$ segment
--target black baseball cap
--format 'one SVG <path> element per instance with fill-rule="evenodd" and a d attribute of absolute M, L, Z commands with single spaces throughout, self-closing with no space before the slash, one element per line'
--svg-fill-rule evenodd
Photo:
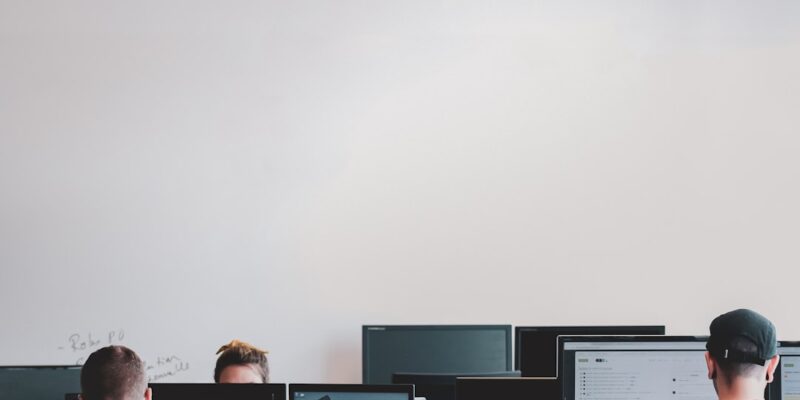
<path fill-rule="evenodd" d="M 777 354 L 777 340 L 776 329 L 772 323 L 759 313 L 746 309 L 738 309 L 719 316 L 713 320 L 710 326 L 710 336 L 706 345 L 707 350 L 715 359 L 762 365 Z M 743 339 L 752 342 L 755 346 L 755 352 L 746 352 L 734 347 L 731 342 Z"/>

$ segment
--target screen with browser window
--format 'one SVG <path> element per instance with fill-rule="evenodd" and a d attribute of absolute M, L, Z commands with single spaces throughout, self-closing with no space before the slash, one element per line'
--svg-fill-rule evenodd
<path fill-rule="evenodd" d="M 800 400 L 800 343 L 794 343 L 788 344 L 782 343 L 779 347 L 779 353 L 781 357 L 779 365 L 770 393 L 770 400 Z"/>
<path fill-rule="evenodd" d="M 716 394 L 712 383 L 708 378 L 707 367 L 705 360 L 705 340 L 691 341 L 669 341 L 647 342 L 625 341 L 621 342 L 605 341 L 585 341 L 571 342 L 566 339 L 563 344 L 563 388 L 564 400 L 717 400 Z"/>

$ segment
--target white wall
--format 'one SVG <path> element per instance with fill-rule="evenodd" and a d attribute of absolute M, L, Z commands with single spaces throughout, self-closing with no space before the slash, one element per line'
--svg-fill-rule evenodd
<path fill-rule="evenodd" d="M 800 340 L 800 320 L 795 318 L 800 236 L 800 78 L 800 3 L 793 1 L 334 1 L 55 1 L 1 0 L 0 13 L 0 364 L 71 363 L 106 341 L 109 330 L 124 329 L 124 341 L 156 365 L 158 356 L 177 355 L 191 366 L 172 380 L 209 380 L 217 346 L 236 336 L 271 349 L 275 381 L 359 381 L 361 323 L 500 323 L 531 324 L 666 323 L 671 334 L 703 334 L 713 316 L 741 305 L 758 309 L 776 322 L 783 338 Z M 69 350 L 69 335 L 90 333 L 105 340 L 80 352 Z"/>

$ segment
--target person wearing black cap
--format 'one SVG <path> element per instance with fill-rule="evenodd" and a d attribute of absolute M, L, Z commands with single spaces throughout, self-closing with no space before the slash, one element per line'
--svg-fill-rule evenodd
<path fill-rule="evenodd" d="M 775 327 L 768 319 L 751 310 L 740 309 L 719 316 L 710 324 L 710 336 L 706 345 L 707 350 L 706 357 L 709 378 L 713 381 L 719 400 L 746 400 L 763 399 L 766 385 L 773 381 L 775 371 L 779 362 L 777 351 L 777 340 Z"/>

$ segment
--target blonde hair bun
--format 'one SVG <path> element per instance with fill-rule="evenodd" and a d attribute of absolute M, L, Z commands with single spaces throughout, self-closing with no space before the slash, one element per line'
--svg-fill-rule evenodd
<path fill-rule="evenodd" d="M 218 355 L 229 350 L 235 349 L 246 350 L 263 354 L 265 355 L 269 353 L 267 350 L 263 350 L 248 343 L 237 339 L 235 339 L 230 342 L 220 347 L 216 354 Z"/>

